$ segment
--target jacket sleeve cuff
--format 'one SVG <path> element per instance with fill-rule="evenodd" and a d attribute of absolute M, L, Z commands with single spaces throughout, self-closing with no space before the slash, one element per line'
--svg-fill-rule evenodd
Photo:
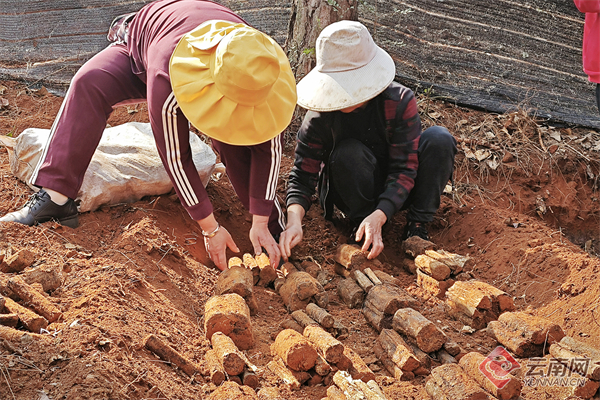
<path fill-rule="evenodd" d="M 213 208 L 211 203 L 208 198 L 200 203 L 190 207 L 186 208 L 190 216 L 193 220 L 198 221 L 203 219 L 209 216 L 213 212 Z"/>
<path fill-rule="evenodd" d="M 293 204 L 298 204 L 302 206 L 306 212 L 310 209 L 311 203 L 310 201 L 307 201 L 305 197 L 301 196 L 288 196 L 286 200 L 286 206 L 288 207 Z"/>
<path fill-rule="evenodd" d="M 396 211 L 396 208 L 394 204 L 390 201 L 386 199 L 382 199 L 377 206 L 377 209 L 381 210 L 386 216 L 387 218 L 387 222 L 391 221 L 392 218 Z"/>
<path fill-rule="evenodd" d="M 266 216 L 270 216 L 272 212 L 274 202 L 273 200 L 269 200 L 250 197 L 249 212 L 253 215 Z"/>

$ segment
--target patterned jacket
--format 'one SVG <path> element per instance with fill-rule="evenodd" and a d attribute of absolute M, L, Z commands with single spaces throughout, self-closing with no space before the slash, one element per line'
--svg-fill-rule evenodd
<path fill-rule="evenodd" d="M 421 123 L 414 94 L 411 90 L 393 81 L 389 87 L 371 101 L 376 103 L 376 107 L 371 108 L 377 115 L 377 134 L 388 146 L 387 159 L 378 160 L 378 164 L 387 166 L 387 176 L 383 193 L 379 195 L 377 208 L 383 211 L 389 220 L 401 208 L 414 185 L 418 164 L 417 152 L 421 131 Z M 328 166 L 329 157 L 336 145 L 343 137 L 341 122 L 345 114 L 339 111 L 321 113 L 309 111 L 306 115 L 297 136 L 297 142 L 294 165 L 289 177 L 286 205 L 299 204 L 308 212 L 315 189 L 319 184 L 319 197 L 327 218 L 331 216 L 333 206 L 327 195 L 329 189 Z"/>

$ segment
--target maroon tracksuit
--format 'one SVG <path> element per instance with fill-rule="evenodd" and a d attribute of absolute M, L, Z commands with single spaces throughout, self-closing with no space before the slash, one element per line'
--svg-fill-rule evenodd
<path fill-rule="evenodd" d="M 49 141 L 31 180 L 35 185 L 52 189 L 72 198 L 76 198 L 86 170 L 102 135 L 108 117 L 116 105 L 143 101 L 147 101 L 151 126 L 163 164 L 183 205 L 194 220 L 200 220 L 211 214 L 212 206 L 193 162 L 189 141 L 189 122 L 180 109 L 174 96 L 169 77 L 169 60 L 174 49 L 182 36 L 206 21 L 214 19 L 246 23 L 229 9 L 215 3 L 201 0 L 159 0 L 144 6 L 130 23 L 127 44 L 117 44 L 109 46 L 84 64 L 74 77 L 51 130 Z M 271 216 L 269 226 L 273 234 L 279 234 L 284 229 L 283 214 L 276 199 L 276 188 L 282 149 L 282 134 L 269 141 L 255 146 L 232 146 L 213 140 L 213 145 L 227 168 L 227 173 L 244 206 L 254 215 Z"/>

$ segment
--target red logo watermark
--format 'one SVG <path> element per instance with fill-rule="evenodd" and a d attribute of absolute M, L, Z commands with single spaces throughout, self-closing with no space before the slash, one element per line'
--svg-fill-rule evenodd
<path fill-rule="evenodd" d="M 510 380 L 505 377 L 510 374 L 510 372 L 521 367 L 514 357 L 502 346 L 499 346 L 491 352 L 479 366 L 479 369 L 482 374 L 499 389 L 502 389 Z"/>

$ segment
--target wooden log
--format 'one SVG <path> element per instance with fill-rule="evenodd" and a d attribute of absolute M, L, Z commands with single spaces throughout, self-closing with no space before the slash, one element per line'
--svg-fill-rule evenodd
<path fill-rule="evenodd" d="M 13 254 L 7 255 L 0 263 L 0 271 L 7 273 L 13 273 L 20 272 L 30 266 L 35 262 L 36 256 L 34 253 L 27 249 L 23 249 Z"/>
<path fill-rule="evenodd" d="M 380 285 L 383 283 L 382 282 L 373 271 L 372 269 L 367 267 L 367 268 L 364 269 L 363 272 L 370 280 L 374 285 Z"/>
<path fill-rule="evenodd" d="M 497 319 L 497 315 L 492 313 L 491 310 L 480 310 L 478 309 L 473 312 L 473 316 L 469 316 L 463 312 L 463 309 L 450 300 L 446 300 L 446 307 L 448 315 L 461 322 L 465 325 L 469 326 L 476 330 L 482 329 L 486 327 L 489 322 Z"/>
<path fill-rule="evenodd" d="M 295 371 L 307 371 L 313 367 L 317 359 L 317 352 L 311 341 L 293 330 L 288 329 L 279 333 L 271 347 L 271 353 L 280 357 L 284 362 L 286 366 Z M 313 326 L 309 326 L 305 330 L 309 329 Z"/>
<path fill-rule="evenodd" d="M 522 336 L 520 332 L 507 329 L 505 325 L 498 321 L 491 321 L 487 327 L 487 333 L 498 342 L 518 357 L 524 358 L 537 357 L 543 356 L 544 350 L 544 344 L 535 344 L 528 338 Z"/>
<path fill-rule="evenodd" d="M 426 250 L 434 250 L 438 247 L 435 243 L 425 240 L 417 236 L 412 236 L 404 241 L 402 245 L 404 252 L 413 258 L 415 258 L 420 255 L 425 254 Z"/>
<path fill-rule="evenodd" d="M 436 368 L 431 371 L 431 377 L 426 383 L 425 388 L 428 394 L 435 400 L 491 400 L 491 397 L 472 379 L 465 373 L 459 365 L 455 364 L 446 364 Z"/>
<path fill-rule="evenodd" d="M 565 336 L 557 343 L 551 344 L 549 351 L 552 356 L 558 360 L 563 359 L 588 358 L 591 360 L 586 375 L 587 378 L 595 381 L 600 381 L 600 349 L 592 347 L 569 336 Z"/>
<path fill-rule="evenodd" d="M 285 262 L 280 268 L 281 273 L 282 271 L 283 276 L 287 278 L 287 276 L 291 274 L 300 271 L 290 262 Z"/>
<path fill-rule="evenodd" d="M 441 364 L 449 364 L 453 363 L 456 364 L 457 360 L 447 352 L 441 349 L 435 352 L 437 358 Z"/>
<path fill-rule="evenodd" d="M 301 334 L 303 333 L 303 329 L 304 329 L 300 324 L 293 319 L 287 319 L 283 321 L 282 321 L 279 326 L 280 326 L 281 330 L 288 329 L 292 329 L 296 331 Z"/>
<path fill-rule="evenodd" d="M 446 250 L 426 250 L 425 254 L 430 257 L 445 264 L 452 270 L 453 274 L 458 274 L 462 272 L 465 266 L 470 259 L 470 257 L 456 254 L 445 251 Z"/>
<path fill-rule="evenodd" d="M 413 371 L 413 374 L 416 376 L 426 376 L 430 374 L 430 370 L 426 368 L 423 366 L 420 367 Z"/>
<path fill-rule="evenodd" d="M 228 268 L 231 268 L 235 266 L 242 267 L 244 266 L 244 264 L 241 258 L 237 257 L 231 257 L 228 261 Z"/>
<path fill-rule="evenodd" d="M 287 400 L 282 397 L 280 392 L 278 388 L 272 387 L 263 387 L 258 391 L 257 395 L 259 399 L 260 400 Z"/>
<path fill-rule="evenodd" d="M 317 374 L 321 376 L 325 376 L 329 374 L 331 371 L 331 367 L 323 357 L 319 354 L 315 363 L 314 369 Z"/>
<path fill-rule="evenodd" d="M 338 295 L 347 306 L 351 308 L 357 308 L 361 306 L 363 302 L 365 294 L 364 292 L 353 279 L 341 279 L 338 285 Z"/>
<path fill-rule="evenodd" d="M 348 347 L 344 347 L 344 351 L 343 353 L 350 361 L 351 365 L 348 371 L 353 378 L 365 382 L 375 379 L 375 375 L 371 369 L 367 365 L 364 361 L 358 354 Z"/>
<path fill-rule="evenodd" d="M 62 277 L 60 273 L 57 268 L 48 267 L 44 266 L 45 267 L 37 267 L 33 268 L 23 271 L 22 276 L 25 281 L 26 282 L 31 285 L 38 283 L 42 285 L 44 292 L 49 292 L 55 290 L 62 285 Z"/>
<path fill-rule="evenodd" d="M 313 345 L 318 351 L 321 356 L 327 361 L 331 363 L 337 363 L 341 358 L 344 353 L 344 347 L 342 343 L 327 332 L 317 325 L 310 325 L 304 328 L 304 335 Z"/>
<path fill-rule="evenodd" d="M 460 311 L 472 318 L 477 316 L 478 310 L 492 310 L 492 301 L 491 297 L 488 293 L 481 290 L 476 286 L 467 282 L 458 281 L 451 287 L 447 290 L 446 295 L 447 299 L 451 301 L 454 306 Z"/>
<path fill-rule="evenodd" d="M 323 376 L 320 375 L 313 371 L 311 373 L 309 370 L 311 377 L 306 383 L 307 386 L 313 387 L 318 385 L 322 383 L 323 381 Z"/>
<path fill-rule="evenodd" d="M 455 356 L 462 352 L 462 350 L 459 344 L 451 340 L 448 340 L 444 343 L 443 347 L 450 355 L 454 357 Z"/>
<path fill-rule="evenodd" d="M 336 263 L 334 266 L 334 270 L 336 274 L 348 279 L 353 277 L 352 271 L 345 268 L 343 265 Z"/>
<path fill-rule="evenodd" d="M 329 295 L 327 291 L 323 290 L 323 291 L 314 295 L 313 298 L 314 302 L 320 307 L 324 309 L 329 305 Z"/>
<path fill-rule="evenodd" d="M 211 343 L 216 355 L 224 370 L 229 376 L 241 374 L 246 366 L 245 357 L 239 350 L 231 338 L 221 332 L 215 332 L 212 336 Z"/>
<path fill-rule="evenodd" d="M 318 274 L 321 270 L 321 268 L 317 263 L 310 261 L 303 261 L 300 266 L 304 269 L 304 271 L 308 273 L 315 278 L 317 278 Z"/>
<path fill-rule="evenodd" d="M 213 334 L 220 331 L 229 336 L 234 342 L 239 349 L 244 350 L 251 349 L 254 345 L 254 339 L 250 316 L 249 308 L 243 298 L 236 293 L 210 297 L 205 306 L 205 314 L 204 328 L 207 339 L 211 339 Z"/>
<path fill-rule="evenodd" d="M 257 400 L 256 394 L 252 388 L 245 386 L 241 385 L 241 381 L 239 377 L 235 376 L 233 377 L 229 377 L 230 381 L 225 382 L 208 396 L 207 395 L 206 400 L 221 400 L 225 399 L 248 400 Z"/>
<path fill-rule="evenodd" d="M 287 368 L 282 359 L 278 357 L 276 357 L 267 364 L 267 368 L 282 380 L 285 384 L 289 386 L 291 390 L 296 390 L 300 388 L 301 384 L 300 382 L 292 372 L 291 370 Z"/>
<path fill-rule="evenodd" d="M 438 261 L 426 255 L 422 254 L 415 258 L 415 263 L 418 269 L 419 269 L 436 280 L 440 281 L 444 281 L 450 277 L 451 271 L 449 267 L 445 264 Z"/>
<path fill-rule="evenodd" d="M 365 293 L 369 293 L 369 292 L 374 286 L 373 282 L 362 272 L 357 269 L 353 271 L 353 276 L 356 281 L 359 285 L 365 292 Z"/>
<path fill-rule="evenodd" d="M 381 332 L 377 340 L 382 349 L 386 352 L 388 358 L 398 366 L 403 371 L 413 371 L 421 365 L 418 359 L 415 357 L 410 348 L 398 333 L 390 329 L 383 329 Z"/>
<path fill-rule="evenodd" d="M 327 388 L 327 400 L 348 400 L 348 398 L 344 393 L 344 392 L 334 385 L 332 385 Z"/>
<path fill-rule="evenodd" d="M 367 258 L 368 252 L 364 252 L 357 245 L 341 244 L 337 249 L 334 258 L 335 261 L 349 270 L 358 269 L 368 260 Z"/>
<path fill-rule="evenodd" d="M 231 382 L 235 382 L 237 385 L 242 386 L 242 380 L 240 376 L 229 376 L 228 379 Z"/>
<path fill-rule="evenodd" d="M 331 328 L 331 333 L 339 340 L 343 340 L 347 338 L 349 334 L 348 328 L 336 320 L 332 329 Z"/>
<path fill-rule="evenodd" d="M 324 328 L 329 329 L 333 327 L 335 321 L 332 315 L 325 310 L 314 303 L 309 303 L 306 308 L 307 315 L 317 322 Z"/>
<path fill-rule="evenodd" d="M 252 389 L 256 389 L 259 385 L 259 379 L 257 375 L 252 371 L 246 368 L 243 373 L 242 372 L 241 378 L 243 385 L 251 387 Z"/>
<path fill-rule="evenodd" d="M 386 314 L 394 314 L 398 309 L 402 308 L 417 307 L 418 303 L 414 298 L 403 289 L 385 284 L 375 286 L 367 295 L 365 301 L 365 302 L 369 302 L 372 307 Z"/>
<path fill-rule="evenodd" d="M 318 326 L 318 323 L 306 314 L 303 310 L 297 310 L 293 312 L 292 311 L 291 315 L 294 320 L 302 327 L 302 331 L 299 333 L 303 334 L 304 330 L 307 326 L 312 325 Z"/>
<path fill-rule="evenodd" d="M 385 400 L 387 399 L 375 381 L 376 380 L 370 380 L 369 382 L 365 382 L 361 380 L 355 380 L 354 382 L 358 388 L 360 388 L 362 392 L 367 400 Z"/>
<path fill-rule="evenodd" d="M 254 297 L 253 290 L 254 282 L 252 273 L 250 269 L 239 266 L 232 266 L 232 267 L 221 272 L 215 285 L 214 290 L 216 295 L 221 295 L 225 294 L 236 293 L 242 297 L 248 305 L 251 315 L 254 315 L 259 311 Z"/>
<path fill-rule="evenodd" d="M 518 398 L 521 394 L 522 384 L 520 380 L 516 378 L 511 374 L 504 371 L 500 362 L 489 360 L 489 363 L 484 363 L 487 358 L 476 352 L 470 352 L 461 358 L 459 364 L 469 377 L 474 380 L 491 395 L 500 400 L 508 400 Z M 498 382 L 502 387 L 495 385 L 487 376 L 482 373 L 481 368 L 485 368 L 490 374 L 494 374 L 500 378 Z M 494 368 L 489 364 L 495 363 Z"/>
<path fill-rule="evenodd" d="M 274 280 L 273 285 L 276 292 L 277 293 L 279 293 L 281 287 L 285 282 L 285 278 L 279 277 Z"/>
<path fill-rule="evenodd" d="M 511 296 L 489 284 L 475 280 L 471 280 L 467 281 L 464 281 L 459 284 L 456 289 L 465 292 L 478 292 L 482 296 L 488 297 L 491 301 L 491 307 L 488 308 L 484 307 L 476 307 L 480 309 L 489 309 L 499 315 L 500 314 L 507 311 L 514 311 L 515 308 L 513 300 Z"/>
<path fill-rule="evenodd" d="M 190 361 L 179 353 L 169 345 L 160 340 L 159 338 L 152 334 L 149 334 L 143 341 L 145 347 L 154 353 L 160 358 L 165 361 L 173 364 L 189 376 L 191 377 L 199 372 L 196 366 Z"/>
<path fill-rule="evenodd" d="M 27 332 L 22 331 L 11 327 L 5 326 L 0 325 L 0 338 L 6 340 L 10 342 L 14 342 L 22 344 L 27 344 L 35 340 L 37 342 L 42 342 L 46 345 L 50 345 L 49 341 L 48 336 Z"/>
<path fill-rule="evenodd" d="M 8 288 L 21 299 L 27 303 L 39 314 L 46 318 L 49 323 L 55 322 L 62 316 L 62 312 L 42 294 L 34 289 L 29 285 L 19 276 L 15 276 L 8 281 Z"/>
<path fill-rule="evenodd" d="M 565 335 L 563 329 L 557 324 L 547 319 L 520 312 L 505 312 L 499 316 L 498 321 L 511 331 L 520 332 L 525 337 L 535 344 L 540 344 L 547 343 L 549 345 L 560 341 Z"/>
<path fill-rule="evenodd" d="M 448 279 L 443 281 L 439 281 L 433 278 L 420 270 L 416 270 L 417 278 L 417 285 L 427 292 L 436 297 L 442 299 L 446 296 L 446 291 L 456 282 L 452 279 Z"/>
<path fill-rule="evenodd" d="M 295 294 L 300 301 L 310 300 L 311 297 L 322 291 L 316 279 L 309 275 L 308 273 L 299 271 L 288 275 L 285 282 L 280 288 L 279 293 L 286 305 L 291 303 L 290 302 L 291 297 Z"/>
<path fill-rule="evenodd" d="M 363 305 L 362 312 L 367 322 L 379 332 L 383 329 L 391 329 L 392 325 L 393 314 L 385 314 L 384 312 L 380 311 L 369 301 L 365 301 Z"/>
<path fill-rule="evenodd" d="M 421 364 L 421 366 L 427 369 L 431 369 L 433 359 L 428 355 L 430 354 L 426 353 L 420 349 L 419 348 L 416 344 L 409 342 L 407 342 L 409 348 Z"/>
<path fill-rule="evenodd" d="M 30 331 L 39 334 L 41 330 L 47 328 L 48 324 L 47 319 L 26 308 L 15 302 L 9 298 L 5 298 L 5 304 L 4 308 L 10 313 L 18 314 L 19 319 L 26 328 Z"/>
<path fill-rule="evenodd" d="M 207 376 L 210 382 L 217 386 L 221 385 L 225 379 L 225 372 L 222 366 L 213 349 L 208 349 L 205 355 L 204 362 L 204 370 L 203 375 Z"/>
<path fill-rule="evenodd" d="M 0 325 L 8 326 L 13 328 L 17 326 L 19 319 L 18 315 L 13 313 L 9 313 L 11 314 L 0 314 Z"/>
<path fill-rule="evenodd" d="M 415 275 L 418 268 L 416 264 L 413 259 L 408 258 L 404 258 L 403 262 L 402 260 L 402 265 L 405 271 L 410 274 Z"/>
<path fill-rule="evenodd" d="M 386 351 L 382 347 L 378 340 L 373 347 L 373 351 L 375 355 L 380 361 L 389 374 L 397 380 L 406 380 L 405 372 L 409 371 L 402 371 L 389 357 Z"/>
<path fill-rule="evenodd" d="M 402 285 L 400 281 L 396 278 L 388 274 L 383 271 L 374 269 L 373 271 L 374 273 L 380 280 L 383 284 L 387 284 L 393 286 L 401 287 Z"/>
<path fill-rule="evenodd" d="M 393 328 L 397 331 L 415 339 L 417 344 L 420 349 L 427 353 L 439 350 L 447 340 L 445 334 L 441 331 L 430 321 L 412 308 L 404 308 L 398 310 L 394 315 L 392 322 Z"/>
<path fill-rule="evenodd" d="M 257 285 L 262 287 L 266 287 L 273 283 L 278 276 L 276 271 L 271 265 L 269 257 L 265 253 L 261 253 L 261 254 L 255 257 L 260 272 L 259 275 L 259 280 Z"/>
<path fill-rule="evenodd" d="M 366 399 L 365 395 L 362 392 L 358 387 L 354 384 L 352 379 L 347 372 L 343 371 L 337 371 L 333 377 L 333 381 L 342 391 L 346 396 L 348 398 L 353 400 Z"/>

